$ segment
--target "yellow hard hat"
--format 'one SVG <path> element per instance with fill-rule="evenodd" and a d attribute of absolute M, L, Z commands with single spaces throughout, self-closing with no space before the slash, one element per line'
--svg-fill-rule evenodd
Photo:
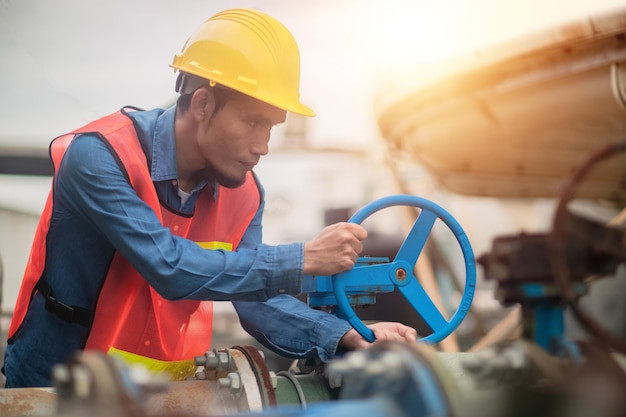
<path fill-rule="evenodd" d="M 255 10 L 243 9 L 232 9 L 220 12 L 208 19 L 186 42 L 180 54 L 176 54 L 170 66 L 177 70 L 209 80 L 213 84 L 220 84 L 287 111 L 306 116 L 315 116 L 313 110 L 301 103 L 299 90 L 300 74 L 300 56 L 296 41 L 286 27 L 269 15 Z"/>

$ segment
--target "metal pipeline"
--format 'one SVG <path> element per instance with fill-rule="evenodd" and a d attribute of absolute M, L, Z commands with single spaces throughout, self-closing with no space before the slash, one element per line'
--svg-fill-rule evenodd
<path fill-rule="evenodd" d="M 551 355 L 532 341 L 522 339 L 481 351 L 454 354 L 437 352 L 430 346 L 419 343 L 381 342 L 332 361 L 316 372 L 299 373 L 307 368 L 297 368 L 275 374 L 268 370 L 261 354 L 253 348 L 239 346 L 229 349 L 212 351 L 197 359 L 198 371 L 192 381 L 167 381 L 154 374 L 137 372 L 109 356 L 96 352 L 81 352 L 69 363 L 54 368 L 55 388 L 11 389 L 0 390 L 0 415 L 10 417 L 206 417 L 210 416 L 283 417 L 343 417 L 347 416 L 372 417 L 450 417 L 551 416 L 578 417 L 585 415 L 616 417 L 625 415 L 626 363 L 624 356 L 589 343 L 579 343 L 581 355 L 568 357 Z"/>

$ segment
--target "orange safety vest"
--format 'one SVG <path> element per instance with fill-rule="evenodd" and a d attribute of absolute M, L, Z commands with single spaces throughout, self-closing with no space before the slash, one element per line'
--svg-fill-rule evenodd
<path fill-rule="evenodd" d="M 85 348 L 124 354 L 140 362 L 147 360 L 166 361 L 188 360 L 204 354 L 210 348 L 213 310 L 212 302 L 189 300 L 170 301 L 160 296 L 120 253 L 116 252 L 98 298 Z M 131 185 L 141 199 L 153 209 L 163 225 L 168 227 L 173 234 L 192 240 L 207 249 L 235 250 L 259 207 L 261 194 L 254 178 L 250 172 L 244 184 L 234 189 L 220 187 L 217 202 L 213 198 L 210 187 L 206 187 L 199 195 L 193 217 L 180 216 L 161 206 L 148 168 L 146 159 L 130 117 L 119 111 L 54 140 L 49 148 L 56 171 L 67 148 L 77 133 L 95 133 L 105 138 L 120 162 Z M 37 292 L 35 288 L 44 270 L 46 253 L 46 241 L 52 210 L 52 189 L 40 219 L 9 331 L 9 339 L 17 331 L 27 312 L 30 301 Z"/>

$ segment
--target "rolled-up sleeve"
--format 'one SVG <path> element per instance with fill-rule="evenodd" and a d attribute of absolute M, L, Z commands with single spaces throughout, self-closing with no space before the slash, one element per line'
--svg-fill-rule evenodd
<path fill-rule="evenodd" d="M 348 322 L 328 313 L 310 308 L 308 305 L 289 295 L 281 295 L 264 302 L 233 302 L 243 328 L 260 343 L 269 349 L 282 356 L 295 359 L 316 357 L 326 362 L 334 357 L 337 352 L 339 342 L 341 338 L 351 327 Z"/>

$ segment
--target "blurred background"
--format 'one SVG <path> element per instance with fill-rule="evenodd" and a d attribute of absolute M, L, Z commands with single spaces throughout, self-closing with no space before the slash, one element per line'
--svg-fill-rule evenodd
<path fill-rule="evenodd" d="M 489 250 L 494 235 L 548 230 L 561 182 L 574 165 L 606 137 L 613 138 L 625 130 L 619 95 L 607 80 L 621 71 L 604 66 L 626 58 L 607 45 L 598 56 L 584 55 L 597 36 L 624 30 L 623 0 L 547 0 L 510 1 L 482 0 L 397 0 L 375 1 L 339 0 L 317 2 L 196 0 L 160 1 L 0 0 L 0 245 L 2 280 L 2 329 L 7 329 L 34 232 L 50 183 L 47 147 L 52 138 L 129 104 L 146 109 L 173 105 L 175 74 L 168 66 L 189 35 L 206 19 L 223 8 L 246 7 L 267 12 L 285 24 L 297 39 L 301 55 L 301 100 L 318 113 L 313 119 L 289 116 L 286 124 L 276 129 L 269 152 L 257 169 L 266 189 L 267 200 L 264 231 L 267 244 L 311 239 L 326 223 L 346 219 L 353 211 L 379 197 L 406 192 L 433 200 L 451 213 L 466 231 L 477 256 Z M 448 349 L 468 349 L 511 311 L 493 298 L 493 286 L 483 280 L 480 268 L 473 311 Z M 437 292 L 453 312 L 463 286 L 464 266 L 454 239 L 443 231 L 431 255 Z M 405 235 L 406 214 L 391 210 L 371 223 L 373 257 L 394 250 Z M 247 340 L 228 303 L 219 303 L 215 326 L 214 347 L 225 347 Z M 586 197 L 594 199 L 592 213 L 610 219 L 624 206 L 622 196 L 609 189 Z M 570 144 L 572 120 L 582 121 L 590 110 L 593 120 L 577 128 L 582 137 Z M 619 182 L 614 176 L 602 177 L 592 188 L 599 191 Z M 539 135 L 528 126 L 537 121 L 548 135 Z M 575 104 L 577 111 L 558 112 L 564 103 Z M 391 320 L 400 314 L 391 310 Z M 538 102 L 554 107 L 540 108 Z"/>

